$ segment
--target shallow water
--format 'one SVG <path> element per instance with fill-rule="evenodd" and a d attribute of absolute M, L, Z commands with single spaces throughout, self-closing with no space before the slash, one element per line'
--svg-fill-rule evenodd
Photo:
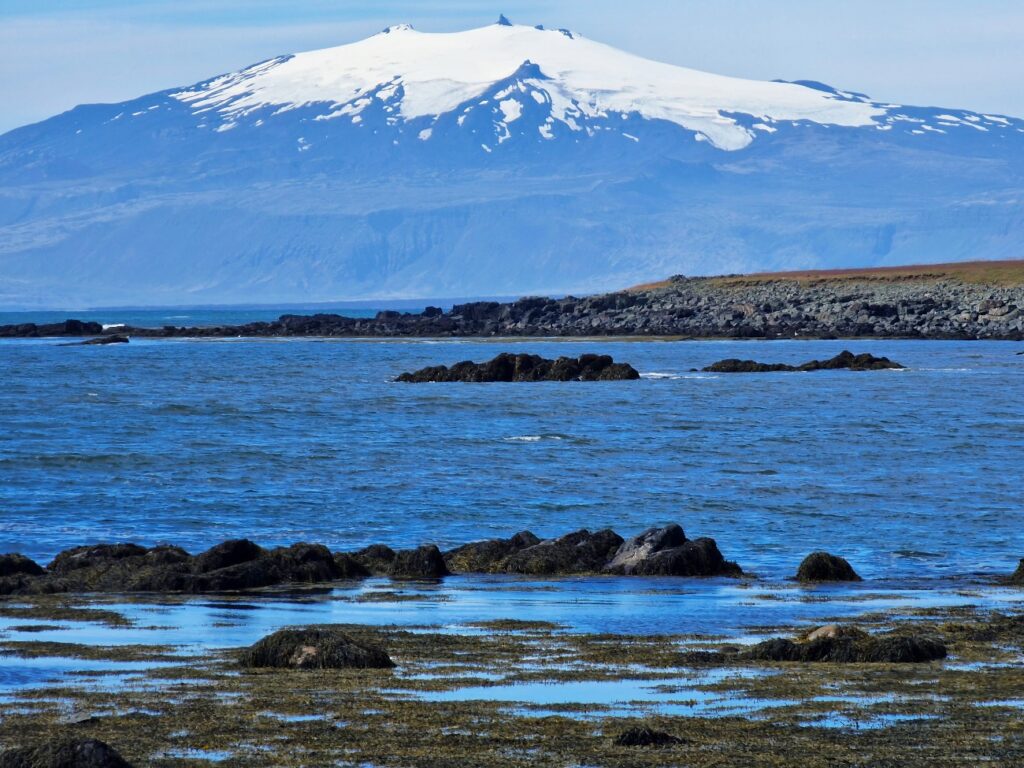
<path fill-rule="evenodd" d="M 55 340 L 11 340 L 0 343 L 0 551 L 21 551 L 45 561 L 64 547 L 99 541 L 174 542 L 196 551 L 228 537 L 247 536 L 267 546 L 308 540 L 347 550 L 382 540 L 396 547 L 434 541 L 444 546 L 529 528 L 543 536 L 608 525 L 627 536 L 651 525 L 679 521 L 691 536 L 714 536 L 726 556 L 763 577 L 782 578 L 813 548 L 841 552 L 869 579 L 948 578 L 961 574 L 1009 572 L 1020 556 L 1020 468 L 1024 445 L 1024 359 L 1010 343 L 885 341 L 683 342 L 414 340 L 410 341 L 235 340 L 222 341 L 141 341 L 105 348 L 60 348 Z M 646 377 L 638 382 L 583 384 L 403 385 L 390 382 L 395 374 L 430 364 L 487 359 L 503 349 L 555 356 L 603 351 L 635 365 Z M 844 348 L 888 356 L 911 367 L 904 372 L 732 375 L 692 374 L 692 369 L 729 356 L 790 363 L 832 356 Z"/>

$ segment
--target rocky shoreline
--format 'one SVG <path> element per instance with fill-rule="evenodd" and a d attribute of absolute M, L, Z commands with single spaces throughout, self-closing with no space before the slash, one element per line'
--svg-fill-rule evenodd
<path fill-rule="evenodd" d="M 373 318 L 350 318 L 338 314 L 284 315 L 272 322 L 254 322 L 236 326 L 143 328 L 124 326 L 105 329 L 98 323 L 75 320 L 46 325 L 26 324 L 0 326 L 0 338 L 122 335 L 152 338 L 209 337 L 529 337 L 648 336 L 706 338 L 896 338 L 1024 340 L 1024 284 L 1002 280 L 972 281 L 956 271 L 936 268 L 933 274 L 923 267 L 908 275 L 872 273 L 814 277 L 777 275 L 694 278 L 679 276 L 651 286 L 594 296 L 557 298 L 529 297 L 506 303 L 484 301 L 455 305 L 449 312 L 433 306 L 418 314 L 384 311 Z"/>

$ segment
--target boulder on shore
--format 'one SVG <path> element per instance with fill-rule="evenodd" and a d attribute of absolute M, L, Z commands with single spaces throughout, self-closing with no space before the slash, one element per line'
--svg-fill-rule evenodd
<path fill-rule="evenodd" d="M 450 366 L 440 366 L 428 367 L 412 373 L 402 373 L 395 381 L 413 383 L 442 382 L 485 382 L 598 381 L 635 380 L 640 378 L 639 374 L 630 364 L 616 363 L 607 355 L 585 354 L 576 359 L 565 357 L 552 360 L 535 355 L 503 353 L 483 364 L 466 361 Z"/>
<path fill-rule="evenodd" d="M 612 559 L 603 569 L 609 573 L 636 576 L 739 576 L 743 572 L 736 563 L 725 560 L 713 539 L 707 538 L 688 540 L 681 526 L 673 524 L 662 528 L 652 528 L 621 544 Z"/>
<path fill-rule="evenodd" d="M 847 560 L 841 557 L 822 551 L 817 551 L 808 555 L 801 563 L 795 576 L 796 581 L 808 583 L 819 582 L 853 582 L 862 580 Z"/>
<path fill-rule="evenodd" d="M 664 747 L 683 743 L 682 740 L 667 733 L 655 730 L 647 726 L 630 728 L 616 736 L 613 742 L 615 746 L 630 747 Z"/>
<path fill-rule="evenodd" d="M 876 663 L 922 663 L 945 658 L 947 654 L 946 646 L 937 640 L 921 636 L 901 634 L 873 636 L 854 627 L 839 626 L 826 633 L 812 634 L 805 641 L 795 641 L 784 638 L 773 638 L 760 643 L 736 655 L 739 660 L 787 662 Z"/>
<path fill-rule="evenodd" d="M 320 669 L 356 668 L 361 669 L 383 669 L 395 667 L 394 663 L 385 651 L 377 645 L 358 641 L 339 629 L 330 626 L 293 629 L 283 629 L 265 637 L 241 653 L 240 662 L 243 666 L 253 668 Z"/>
<path fill-rule="evenodd" d="M 730 359 L 722 360 L 704 368 L 702 372 L 723 373 L 797 372 L 803 372 L 825 370 L 843 370 L 860 371 L 895 369 L 901 369 L 905 367 L 885 357 L 876 357 L 867 353 L 856 355 L 848 351 L 844 351 L 829 360 L 813 360 L 798 366 L 779 364 L 762 363 L 751 360 Z"/>
<path fill-rule="evenodd" d="M 131 768 L 130 764 L 115 750 L 104 742 L 94 739 L 81 739 L 59 738 L 31 747 L 9 749 L 0 753 L 0 768 Z"/>

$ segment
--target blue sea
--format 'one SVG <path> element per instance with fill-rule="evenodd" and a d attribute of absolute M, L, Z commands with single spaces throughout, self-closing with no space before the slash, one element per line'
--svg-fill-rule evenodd
<path fill-rule="evenodd" d="M 1024 462 L 1024 361 L 1018 344 L 990 342 L 850 341 L 252 340 L 142 340 L 106 347 L 62 347 L 59 340 L 18 339 L 0 342 L 0 551 L 20 551 L 45 562 L 63 548 L 98 541 L 172 542 L 197 551 L 229 537 L 249 537 L 266 546 L 311 540 L 349 551 L 379 541 L 398 547 L 434 541 L 443 547 L 529 528 L 541 537 L 610 526 L 626 537 L 652 525 L 679 522 L 690 536 L 710 536 L 746 570 L 772 580 L 787 577 L 807 552 L 822 548 L 844 555 L 870 580 L 946 580 L 1011 572 L 1024 552 L 1021 484 Z M 487 359 L 504 350 L 554 356 L 601 352 L 633 364 L 644 376 L 635 382 L 407 385 L 391 381 L 398 373 L 428 365 Z M 846 348 L 888 356 L 910 367 L 906 371 L 715 375 L 690 371 L 729 356 L 792 363 L 831 356 Z"/>

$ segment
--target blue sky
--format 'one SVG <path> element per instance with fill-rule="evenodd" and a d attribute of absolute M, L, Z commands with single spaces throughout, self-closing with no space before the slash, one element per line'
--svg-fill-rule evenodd
<path fill-rule="evenodd" d="M 336 45 L 365 37 L 392 23 L 408 22 L 425 31 L 451 31 L 492 22 L 502 11 L 515 22 L 569 27 L 600 41 L 652 58 L 729 75 L 765 79 L 817 79 L 843 88 L 865 92 L 882 101 L 955 107 L 1024 117 L 1024 4 L 1017 0 L 841 0 L 549 0 L 543 3 L 530 0 L 417 0 L 174 0 L 3 0 L 0 4 L 0 132 L 50 116 L 80 103 L 123 100 L 168 87 L 187 84 L 282 53 Z"/>

